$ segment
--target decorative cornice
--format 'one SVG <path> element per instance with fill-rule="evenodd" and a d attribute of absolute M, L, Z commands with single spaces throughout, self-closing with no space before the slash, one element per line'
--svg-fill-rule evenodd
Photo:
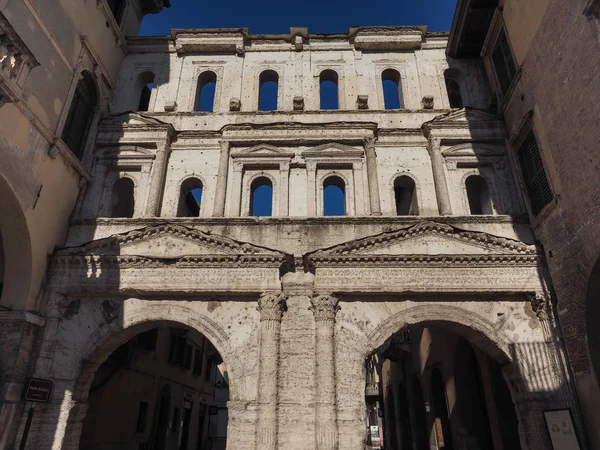
<path fill-rule="evenodd" d="M 334 294 L 319 294 L 312 297 L 310 301 L 311 305 L 310 309 L 313 313 L 316 322 L 335 322 L 335 317 L 337 312 L 340 308 L 338 304 L 339 300 Z"/>
<path fill-rule="evenodd" d="M 287 309 L 286 300 L 287 297 L 282 293 L 270 292 L 266 292 L 261 294 L 258 300 L 258 305 L 257 309 L 260 314 L 260 321 L 281 321 L 283 315 Z"/>
<path fill-rule="evenodd" d="M 320 267 L 367 267 L 371 266 L 384 267 L 402 267 L 411 268 L 434 267 L 460 267 L 479 266 L 484 265 L 490 267 L 513 266 L 536 266 L 540 261 L 540 257 L 536 255 L 457 255 L 446 254 L 442 255 L 386 255 L 358 256 L 308 256 L 312 265 Z"/>

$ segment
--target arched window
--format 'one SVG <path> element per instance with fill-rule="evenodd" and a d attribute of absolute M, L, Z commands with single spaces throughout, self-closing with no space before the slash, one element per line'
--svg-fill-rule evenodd
<path fill-rule="evenodd" d="M 134 209 L 134 184 L 132 180 L 128 178 L 121 178 L 115 182 L 112 189 L 111 204 L 112 206 L 111 217 L 118 218 L 129 218 L 133 217 Z"/>
<path fill-rule="evenodd" d="M 400 216 L 403 215 L 418 215 L 418 209 L 415 185 L 414 181 L 409 176 L 400 176 L 394 180 L 394 189 L 396 209 L 396 214 Z"/>
<path fill-rule="evenodd" d="M 476 175 L 472 175 L 467 178 L 465 182 L 470 212 L 473 215 L 493 214 L 489 192 L 486 181 L 482 176 Z"/>
<path fill-rule="evenodd" d="M 434 422 L 435 432 L 442 435 L 444 444 L 438 447 L 441 450 L 453 450 L 453 445 L 447 404 L 445 383 L 441 373 L 438 368 L 433 368 L 431 376 L 431 386 L 433 398 L 434 414 Z"/>
<path fill-rule="evenodd" d="M 325 110 L 332 110 L 339 109 L 338 96 L 338 74 L 332 70 L 324 70 L 320 75 L 320 109 Z"/>
<path fill-rule="evenodd" d="M 217 77 L 215 73 L 211 71 L 206 71 L 201 73 L 198 79 L 197 90 L 197 94 L 195 108 L 196 111 L 205 112 L 213 112 Z"/>
<path fill-rule="evenodd" d="M 261 73 L 259 77 L 259 111 L 273 111 L 277 110 L 278 90 L 278 82 L 279 78 L 277 72 L 270 70 L 266 70 Z"/>
<path fill-rule="evenodd" d="M 63 141 L 72 152 L 80 159 L 82 159 L 85 147 L 96 109 L 98 105 L 98 97 L 95 83 L 90 74 L 83 72 L 83 75 L 77 84 L 72 101 L 61 137 Z"/>
<path fill-rule="evenodd" d="M 382 80 L 385 108 L 386 110 L 393 109 L 400 109 L 402 106 L 402 97 L 400 73 L 396 70 L 392 69 L 387 69 L 382 72 Z"/>
<path fill-rule="evenodd" d="M 459 70 L 453 69 L 447 69 L 444 73 L 445 82 L 450 106 L 452 108 L 461 108 L 464 106 L 459 84 L 460 74 Z"/>
<path fill-rule="evenodd" d="M 198 217 L 200 213 L 200 208 L 202 200 L 203 188 L 202 182 L 196 178 L 189 178 L 182 183 L 180 191 L 180 195 L 177 216 L 180 217 Z"/>
<path fill-rule="evenodd" d="M 271 180 L 266 177 L 258 177 L 251 183 L 250 212 L 250 216 L 272 216 L 273 188 Z"/>
<path fill-rule="evenodd" d="M 154 74 L 151 72 L 144 72 L 138 76 L 138 86 L 140 86 L 140 95 L 138 107 L 138 111 L 148 111 L 151 97 L 151 92 L 153 88 L 154 82 Z"/>
<path fill-rule="evenodd" d="M 334 176 L 330 176 L 324 180 L 323 187 L 324 187 L 323 194 L 323 212 L 324 216 L 342 216 L 346 214 L 345 201 L 345 183 L 340 177 Z"/>

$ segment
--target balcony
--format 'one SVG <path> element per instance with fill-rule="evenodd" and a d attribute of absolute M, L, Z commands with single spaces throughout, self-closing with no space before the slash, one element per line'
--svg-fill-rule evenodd
<path fill-rule="evenodd" d="M 21 101 L 21 95 L 25 81 L 31 69 L 39 64 L 33 55 L 12 27 L 4 15 L 0 13 L 0 107 L 7 102 L 16 102 Z"/>

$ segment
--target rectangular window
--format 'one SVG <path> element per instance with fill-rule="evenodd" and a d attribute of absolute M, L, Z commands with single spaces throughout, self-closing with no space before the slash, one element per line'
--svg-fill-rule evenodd
<path fill-rule="evenodd" d="M 209 358 L 207 358 L 206 368 L 205 377 L 205 381 L 210 381 L 211 379 L 212 364 L 212 360 Z"/>
<path fill-rule="evenodd" d="M 520 147 L 518 153 L 520 163 L 523 176 L 530 199 L 533 212 L 536 216 L 553 198 L 553 193 L 546 175 L 536 138 L 533 131 L 530 131 Z"/>
<path fill-rule="evenodd" d="M 156 351 L 156 346 L 158 331 L 156 328 L 140 334 L 136 337 L 136 347 L 149 351 Z"/>
<path fill-rule="evenodd" d="M 146 418 L 147 414 L 148 404 L 147 402 L 140 402 L 138 413 L 138 415 L 136 425 L 136 433 L 142 433 L 145 431 L 146 423 Z"/>
<path fill-rule="evenodd" d="M 516 74 L 516 67 L 514 59 L 504 28 L 502 27 L 498 36 L 495 47 L 492 53 L 492 57 L 494 68 L 502 95 L 506 94 Z"/>
<path fill-rule="evenodd" d="M 184 369 L 189 370 L 192 368 L 193 347 L 192 345 L 188 344 L 187 344 L 185 348 L 185 356 Z"/>
<path fill-rule="evenodd" d="M 194 358 L 193 371 L 193 375 L 195 375 L 200 376 L 202 373 L 203 357 L 202 353 L 200 349 L 196 349 L 195 351 Z"/>

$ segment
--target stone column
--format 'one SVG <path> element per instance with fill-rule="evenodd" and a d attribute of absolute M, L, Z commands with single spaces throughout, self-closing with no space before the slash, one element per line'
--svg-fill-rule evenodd
<path fill-rule="evenodd" d="M 376 160 L 375 142 L 375 138 L 368 138 L 364 141 L 366 160 L 367 172 L 369 196 L 371 215 L 377 216 L 382 215 L 381 210 L 379 189 L 378 182 L 377 159 Z"/>
<path fill-rule="evenodd" d="M 316 393 L 315 399 L 316 407 L 316 423 L 315 428 L 316 448 L 320 450 L 335 450 L 338 446 L 338 435 L 336 401 L 335 347 L 334 334 L 335 317 L 339 308 L 337 296 L 329 295 L 316 295 L 311 298 L 311 309 L 314 315 L 315 323 Z"/>
<path fill-rule="evenodd" d="M 263 293 L 258 300 L 258 310 L 260 314 L 260 358 L 258 394 L 258 412 L 256 432 L 256 450 L 277 450 L 277 412 L 278 402 L 277 398 L 279 355 L 281 320 L 285 307 L 285 298 L 283 294 L 273 293 Z"/>
<path fill-rule="evenodd" d="M 316 173 L 316 162 L 310 161 L 306 161 L 307 179 L 307 191 L 308 217 L 317 217 L 317 204 Z"/>
<path fill-rule="evenodd" d="M 440 215 L 448 215 L 452 214 L 451 209 L 449 194 L 444 168 L 444 158 L 441 152 L 441 144 L 439 139 L 430 140 L 428 147 L 432 164 L 432 168 L 437 201 Z"/>
<path fill-rule="evenodd" d="M 220 146 L 220 155 L 215 196 L 215 200 L 213 212 L 213 217 L 223 217 L 225 212 L 225 208 L 227 184 L 229 161 L 230 145 L 228 141 L 222 141 L 219 142 Z"/>
<path fill-rule="evenodd" d="M 279 168 L 280 172 L 279 181 L 279 216 L 284 217 L 289 216 L 289 172 L 290 168 L 289 166 L 289 162 L 281 162 Z"/>
<path fill-rule="evenodd" d="M 170 151 L 170 147 L 166 144 L 159 147 L 156 154 L 156 157 L 152 165 L 149 189 L 145 212 L 144 216 L 159 216 L 160 210 L 160 205 L 165 181 L 167 162 Z"/>
<path fill-rule="evenodd" d="M 234 160 L 233 166 L 232 183 L 231 183 L 233 192 L 231 194 L 231 205 L 230 210 L 231 216 L 236 217 L 240 217 L 241 206 L 242 182 L 243 164 Z"/>

